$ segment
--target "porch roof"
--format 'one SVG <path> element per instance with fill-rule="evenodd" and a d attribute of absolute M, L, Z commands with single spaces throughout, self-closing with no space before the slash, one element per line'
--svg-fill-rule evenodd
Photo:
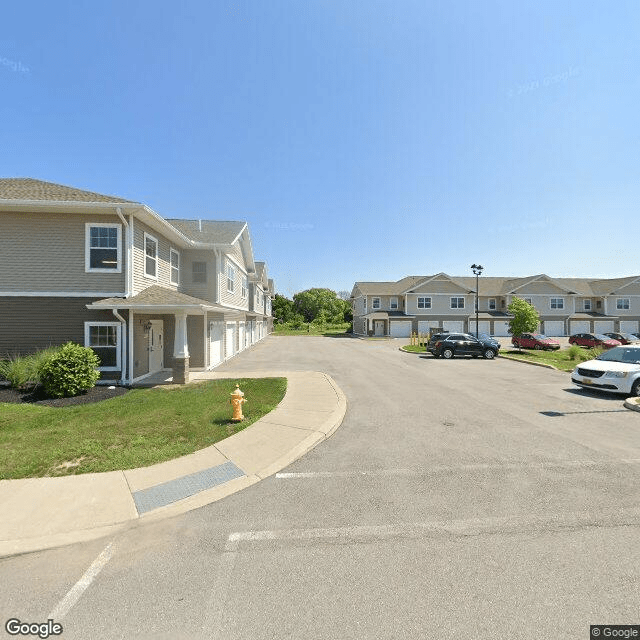
<path fill-rule="evenodd" d="M 478 314 L 478 320 L 509 320 L 514 317 L 504 312 L 495 311 L 480 311 Z M 475 312 L 474 312 L 468 316 L 468 320 L 475 320 L 476 316 Z"/>
<path fill-rule="evenodd" d="M 223 312 L 228 310 L 221 306 L 213 304 L 209 301 L 197 298 L 157 285 L 152 285 L 136 295 L 128 298 L 113 297 L 95 301 L 86 307 L 90 309 L 130 309 L 136 311 L 159 312 L 171 313 L 181 311 L 194 311 L 201 312 L 210 311 Z"/>
<path fill-rule="evenodd" d="M 414 315 L 407 315 L 402 312 L 398 311 L 385 311 L 375 310 L 363 316 L 369 319 L 401 319 L 405 318 L 407 319 L 411 319 L 415 317 Z"/>
<path fill-rule="evenodd" d="M 602 314 L 594 312 L 586 312 L 577 312 L 568 316 L 568 320 L 615 320 L 619 319 L 619 316 L 609 315 Z"/>

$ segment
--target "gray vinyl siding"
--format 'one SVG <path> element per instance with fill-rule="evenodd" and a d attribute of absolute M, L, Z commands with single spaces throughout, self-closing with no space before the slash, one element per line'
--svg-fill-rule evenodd
<path fill-rule="evenodd" d="M 187 295 L 214 302 L 216 298 L 216 285 L 217 281 L 216 274 L 216 257 L 214 251 L 196 250 L 186 250 L 181 253 L 182 267 L 180 291 Z M 193 282 L 193 262 L 202 262 L 206 263 L 206 282 L 202 283 Z"/>
<path fill-rule="evenodd" d="M 159 233 L 135 218 L 134 223 L 133 263 L 134 267 L 133 282 L 134 295 L 139 293 L 148 287 L 156 284 L 174 290 L 178 290 L 178 286 L 171 283 L 170 249 L 176 249 L 180 255 L 180 281 L 184 277 L 182 265 L 184 252 Z M 145 252 L 144 237 L 145 233 L 155 238 L 158 242 L 157 280 L 144 276 L 145 262 Z"/>
<path fill-rule="evenodd" d="M 187 316 L 187 337 L 189 352 L 189 365 L 190 369 L 197 369 L 205 367 L 204 321 L 204 316 Z"/>
<path fill-rule="evenodd" d="M 26 355 L 50 346 L 58 346 L 70 341 L 84 346 L 85 329 L 84 323 L 89 321 L 100 322 L 114 322 L 118 321 L 109 310 L 88 310 L 85 305 L 93 303 L 96 298 L 31 297 L 5 297 L 0 299 L 0 359 L 10 355 Z M 101 377 L 112 379 L 120 378 L 120 371 L 105 371 Z M 120 314 L 127 320 L 127 312 L 121 309 Z M 120 339 L 127 340 L 126 330 Z"/>
<path fill-rule="evenodd" d="M 126 266 L 125 229 L 117 215 L 103 215 L 55 213 L 24 213 L 0 212 L 0 291 L 13 292 L 90 292 L 114 294 L 120 293 L 124 295 Z M 122 268 L 121 273 L 86 273 L 85 268 L 85 223 L 116 223 L 121 225 L 121 249 Z"/>
<path fill-rule="evenodd" d="M 454 319 L 462 319 L 468 316 L 475 311 L 475 298 L 474 294 L 453 293 L 444 295 L 425 292 L 420 294 L 407 294 L 407 306 L 406 313 L 410 315 L 443 316 L 450 316 Z M 431 297 L 431 310 L 418 309 L 417 302 L 418 297 Z M 465 304 L 463 309 L 451 309 L 451 297 L 461 297 L 465 299 Z"/>
<path fill-rule="evenodd" d="M 369 295 L 367 302 L 367 312 L 369 313 L 373 311 L 404 311 L 404 296 L 400 295 L 390 296 L 392 295 L 382 295 L 378 296 L 374 295 Z M 373 304 L 373 298 L 380 298 L 380 307 L 374 309 Z M 395 298 L 397 302 L 397 308 L 391 309 L 391 298 Z"/>
<path fill-rule="evenodd" d="M 233 251 L 229 251 L 228 255 L 232 257 L 231 265 L 235 268 L 235 283 L 233 292 L 228 292 L 227 273 L 227 254 L 223 254 L 222 265 L 222 271 L 220 280 L 221 286 L 221 300 L 222 304 L 241 308 L 247 310 L 249 309 L 249 297 L 242 299 L 242 277 L 247 275 L 245 263 L 240 250 L 239 246 L 235 245 Z"/>

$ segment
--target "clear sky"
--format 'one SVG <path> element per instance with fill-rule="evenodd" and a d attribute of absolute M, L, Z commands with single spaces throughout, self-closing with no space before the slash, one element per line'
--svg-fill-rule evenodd
<path fill-rule="evenodd" d="M 278 291 L 286 295 L 317 285 L 350 290 L 356 280 L 395 280 L 408 275 L 471 275 L 470 264 L 483 263 L 487 277 L 545 273 L 556 277 L 610 277 L 639 274 L 640 182 L 640 1 L 544 0 L 249 0 L 165 1 L 25 0 L 3 4 L 0 37 L 0 176 L 36 178 L 144 202 L 164 217 L 248 220 L 257 259 L 266 261 Z"/>

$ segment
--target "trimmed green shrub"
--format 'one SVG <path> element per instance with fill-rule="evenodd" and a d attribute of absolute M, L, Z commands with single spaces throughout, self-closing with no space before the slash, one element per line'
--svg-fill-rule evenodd
<path fill-rule="evenodd" d="M 52 397 L 68 397 L 77 395 L 95 386 L 100 374 L 97 370 L 99 363 L 99 358 L 91 348 L 68 342 L 59 349 L 57 353 L 44 361 L 39 372 L 40 381 L 48 395 Z"/>
<path fill-rule="evenodd" d="M 58 352 L 60 347 L 51 346 L 34 354 L 25 356 L 11 355 L 8 360 L 0 361 L 0 377 L 5 378 L 14 389 L 22 390 L 36 386 L 40 383 L 40 369 L 47 360 Z"/>

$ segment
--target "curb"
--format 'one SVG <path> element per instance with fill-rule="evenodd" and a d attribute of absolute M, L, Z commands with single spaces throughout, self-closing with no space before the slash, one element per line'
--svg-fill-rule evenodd
<path fill-rule="evenodd" d="M 71 476 L 0 481 L 5 521 L 4 539 L 0 539 L 0 558 L 38 551 L 96 539 L 147 523 L 179 515 L 212 503 L 248 487 L 276 473 L 304 455 L 332 435 L 342 423 L 347 409 L 346 396 L 331 376 L 323 372 L 262 372 L 251 375 L 242 373 L 242 377 L 287 377 L 287 392 L 278 407 L 244 430 L 197 452 L 143 469 L 165 465 L 173 467 L 184 461 L 181 469 L 171 469 L 171 476 L 180 481 L 190 474 L 189 464 L 198 454 L 205 457 L 212 453 L 233 463 L 245 474 L 140 514 L 134 502 L 134 493 L 126 474 L 139 470 L 130 470 Z M 64 492 L 53 506 L 62 515 L 65 522 L 77 517 L 76 525 L 69 524 L 69 531 L 58 525 L 36 527 L 30 537 L 18 538 L 23 519 L 10 520 L 12 499 L 26 488 L 30 500 L 29 509 L 32 514 L 38 513 L 38 499 L 42 505 L 51 501 L 51 492 L 42 491 L 43 485 L 54 481 L 56 489 L 70 482 L 71 493 Z M 319 408 L 301 410 L 295 406 L 309 389 L 327 397 L 326 406 L 321 403 Z M 95 522 L 88 526 L 87 516 L 95 506 L 96 499 L 106 508 L 108 514 L 101 523 Z M 280 440 L 280 450 L 266 438 L 272 433 L 285 434 Z M 210 377 L 229 379 L 236 377 L 225 372 Z M 82 497 L 78 501 L 68 501 L 74 490 Z M 92 485 L 98 488 L 98 498 L 90 497 Z M 260 460 L 246 467 L 242 461 L 251 458 Z M 295 437 L 285 435 L 295 432 Z M 105 493 L 107 482 L 110 490 Z"/>
<path fill-rule="evenodd" d="M 503 354 L 499 354 L 498 357 L 525 364 L 535 366 L 551 369 L 557 371 L 564 373 L 569 373 L 571 372 L 566 372 L 552 365 L 544 363 L 533 362 L 516 358 Z"/>
<path fill-rule="evenodd" d="M 640 397 L 633 397 L 627 398 L 624 402 L 624 406 L 629 409 L 633 411 L 640 412 Z"/>

